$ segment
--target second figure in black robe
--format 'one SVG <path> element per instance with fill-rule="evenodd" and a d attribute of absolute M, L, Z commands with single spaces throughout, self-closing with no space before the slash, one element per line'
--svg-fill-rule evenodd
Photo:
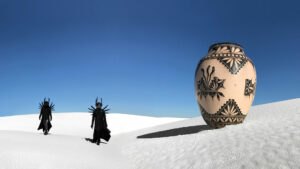
<path fill-rule="evenodd" d="M 95 143 L 97 143 L 99 145 L 101 141 L 100 140 L 101 138 L 107 141 L 110 139 L 110 132 L 107 127 L 106 115 L 106 111 L 108 111 L 107 107 L 106 105 L 103 109 L 102 106 L 102 98 L 100 103 L 99 101 L 98 103 L 98 97 L 96 100 L 96 107 L 95 109 L 92 105 L 90 109 L 92 112 L 92 121 L 91 128 L 94 128 L 93 138 L 92 142 Z"/>
<path fill-rule="evenodd" d="M 54 112 L 54 104 L 49 105 L 50 100 L 49 98 L 47 102 L 45 98 L 44 101 L 45 102 L 40 103 L 40 109 L 41 109 L 40 113 L 39 118 L 41 121 L 39 125 L 38 130 L 43 129 L 44 135 L 47 135 L 52 126 L 51 124 L 52 118 L 52 109 Z"/>

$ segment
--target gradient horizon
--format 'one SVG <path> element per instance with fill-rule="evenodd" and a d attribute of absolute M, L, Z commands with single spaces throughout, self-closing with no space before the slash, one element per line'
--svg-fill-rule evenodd
<path fill-rule="evenodd" d="M 108 104 L 112 113 L 124 113 L 150 116 L 193 117 L 200 115 L 194 92 L 194 73 L 199 60 L 206 55 L 210 45 L 220 42 L 234 42 L 243 46 L 246 54 L 255 63 L 257 74 L 257 83 L 256 94 L 253 105 L 296 98 L 299 98 L 300 88 L 300 58 L 298 53 L 300 41 L 300 1 L 274 1 L 266 0 L 242 1 L 233 0 L 223 1 L 193 0 L 181 1 L 173 0 L 157 1 L 117 0 L 89 1 L 67 0 L 46 2 L 38 1 L 11 1 L 5 0 L 0 2 L 0 116 L 23 114 L 39 113 L 38 104 L 45 97 L 49 97 L 56 105 L 56 112 L 87 112 L 90 105 L 94 105 L 96 96 L 102 97 L 104 105 Z"/>

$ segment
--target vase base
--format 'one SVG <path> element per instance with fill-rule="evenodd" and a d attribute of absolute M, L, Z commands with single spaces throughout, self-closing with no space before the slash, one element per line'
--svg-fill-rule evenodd
<path fill-rule="evenodd" d="M 245 119 L 246 115 L 242 115 L 241 113 L 237 115 L 224 115 L 220 113 L 220 111 L 218 111 L 218 113 L 213 114 L 209 114 L 200 104 L 200 107 L 202 115 L 203 118 L 208 125 L 213 128 L 222 128 L 226 126 L 227 125 L 233 125 L 243 123 L 244 119 Z"/>

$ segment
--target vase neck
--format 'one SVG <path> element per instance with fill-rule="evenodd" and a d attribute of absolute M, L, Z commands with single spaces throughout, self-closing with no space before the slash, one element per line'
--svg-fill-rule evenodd
<path fill-rule="evenodd" d="M 239 54 L 244 55 L 244 51 L 242 46 L 238 44 L 234 43 L 218 43 L 211 45 L 208 52 L 210 54 L 221 54 L 226 53 Z"/>

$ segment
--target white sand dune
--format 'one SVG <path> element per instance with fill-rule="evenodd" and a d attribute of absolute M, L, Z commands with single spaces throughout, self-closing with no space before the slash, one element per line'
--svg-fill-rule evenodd
<path fill-rule="evenodd" d="M 109 169 L 132 168 L 130 161 L 127 157 L 123 155 L 120 146 L 125 143 L 121 140 L 118 144 L 118 140 L 114 141 L 116 135 L 158 125 L 172 122 L 182 120 L 181 118 L 160 118 L 112 113 L 107 115 L 108 126 L 112 132 L 112 138 L 108 144 L 102 143 L 99 147 L 86 141 L 85 138 L 91 138 L 93 130 L 90 127 L 91 121 L 91 117 L 90 113 L 53 113 L 53 127 L 50 131 L 50 135 L 44 136 L 41 131 L 36 131 L 39 124 L 38 114 L 34 114 L 13 116 L 0 117 L 0 169 L 76 169 L 91 169 L 102 168 Z"/>
<path fill-rule="evenodd" d="M 69 136 L 57 135 L 52 134 L 47 136 L 41 134 L 13 131 L 0 131 L 0 168 L 3 169 L 83 169 L 110 168 L 114 169 L 121 168 L 132 168 L 125 156 L 120 153 L 117 146 L 107 146 L 105 145 L 97 146 L 86 141 L 82 138 Z"/>
<path fill-rule="evenodd" d="M 225 128 L 214 130 L 208 130 L 202 117 L 185 120 L 133 133 L 123 136 L 130 139 L 131 145 L 124 146 L 124 153 L 127 154 L 137 168 L 172 168 L 185 169 L 194 168 L 194 169 L 205 168 L 214 169 L 219 168 L 238 169 L 242 168 L 253 169 L 258 168 L 277 169 L 300 169 L 300 99 L 285 101 L 262 105 L 252 107 L 244 123 L 239 125 L 231 126 L 226 126 Z M 177 128 L 188 127 L 186 126 L 198 126 L 198 132 L 193 134 L 181 135 L 170 137 L 153 136 L 147 139 L 133 139 L 137 136 L 160 131 L 164 131 L 172 129 L 178 129 L 176 134 L 181 134 L 188 133 L 189 130 L 196 130 L 193 127 L 187 128 L 183 131 Z M 166 132 L 163 134 L 167 135 L 170 133 Z"/>
<path fill-rule="evenodd" d="M 53 118 L 52 122 L 53 128 L 49 131 L 54 134 L 65 135 L 88 137 L 92 135 L 93 131 L 90 127 L 92 118 L 90 113 L 84 112 L 77 112 L 75 113 L 53 113 Z M 182 118 L 160 118 L 134 115 L 114 113 L 111 113 L 107 115 L 108 126 L 112 133 L 110 134 L 114 135 L 122 133 L 141 129 L 175 121 L 182 120 Z M 40 122 L 38 118 L 40 116 L 37 114 L 30 114 L 26 115 L 22 115 L 12 116 L 0 117 L 0 130 L 5 130 L 24 131 L 28 132 L 41 133 L 41 130 L 37 131 L 38 126 Z"/>
<path fill-rule="evenodd" d="M 11 169 L 22 168 L 92 168 L 100 168 L 159 169 L 188 169 L 192 168 L 196 169 L 203 168 L 213 169 L 218 168 L 222 169 L 243 168 L 249 169 L 260 168 L 296 169 L 300 168 L 300 99 L 294 99 L 285 101 L 256 106 L 252 107 L 244 123 L 239 125 L 231 126 L 226 126 L 225 128 L 213 130 L 207 127 L 202 117 L 181 120 L 174 122 L 166 120 L 158 124 L 154 124 L 159 118 L 148 119 L 149 124 L 142 127 L 138 127 L 145 123 L 140 120 L 134 120 L 140 116 L 133 117 L 121 127 L 113 127 L 114 122 L 113 118 L 110 118 L 111 128 L 122 129 L 122 132 L 114 135 L 109 143 L 98 146 L 91 144 L 83 139 L 87 135 L 84 132 L 91 129 L 84 130 L 77 128 L 82 123 L 86 123 L 90 124 L 90 117 L 87 118 L 88 122 L 82 119 L 76 123 L 72 123 L 73 127 L 81 131 L 72 133 L 71 128 L 64 131 L 60 128 L 58 123 L 52 125 L 57 125 L 53 129 L 51 135 L 45 136 L 36 132 L 29 132 L 31 128 L 22 123 L 23 130 L 10 123 L 15 123 L 19 121 L 17 116 L 12 116 L 9 122 L 5 117 L 0 118 L 0 168 Z M 3 123 L 9 123 L 10 127 L 4 127 Z M 36 129 L 37 122 L 33 122 L 35 123 L 32 128 Z M 138 126 L 135 129 L 128 126 Z M 54 118 L 58 121 L 59 117 Z M 148 118 L 142 117 L 143 120 Z"/>

